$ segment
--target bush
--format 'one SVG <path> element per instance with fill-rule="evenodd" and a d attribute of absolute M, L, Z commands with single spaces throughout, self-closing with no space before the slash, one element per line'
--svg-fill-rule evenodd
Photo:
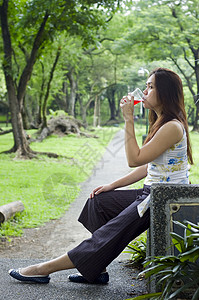
<path fill-rule="evenodd" d="M 133 298 L 134 300 L 149 299 L 156 299 L 165 300 L 174 299 L 178 295 L 184 295 L 183 293 L 190 295 L 191 293 L 192 300 L 199 300 L 199 265 L 197 261 L 199 257 L 199 226 L 190 222 L 186 221 L 181 223 L 181 222 L 174 221 L 174 223 L 184 228 L 184 235 L 183 237 L 173 232 L 171 234 L 173 245 L 178 249 L 179 253 L 177 256 L 172 255 L 168 256 L 164 256 L 156 257 L 145 263 L 144 266 L 148 268 L 140 273 L 139 276 L 145 274 L 145 278 L 148 278 L 154 275 L 159 277 L 158 285 L 160 286 L 161 292 L 157 293 L 149 294 Z"/>

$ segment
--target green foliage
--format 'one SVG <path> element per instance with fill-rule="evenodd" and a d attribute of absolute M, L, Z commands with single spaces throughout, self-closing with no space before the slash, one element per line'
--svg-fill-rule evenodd
<path fill-rule="evenodd" d="M 156 257 L 146 262 L 144 265 L 147 268 L 139 275 L 145 274 L 145 279 L 154 276 L 159 276 L 158 284 L 161 288 L 161 292 L 154 294 L 150 294 L 137 297 L 133 298 L 134 300 L 149 299 L 155 299 L 166 300 L 173 299 L 177 296 L 179 296 L 184 293 L 188 292 L 193 294 L 192 300 L 197 300 L 199 296 L 199 267 L 198 263 L 199 255 L 199 226 L 188 221 L 182 222 L 173 221 L 175 224 L 181 226 L 184 230 L 184 235 L 183 237 L 173 232 L 171 234 L 173 245 L 178 249 L 180 253 L 176 256 L 173 255 Z"/>
<path fill-rule="evenodd" d="M 48 21 L 45 28 L 44 41 L 53 41 L 56 32 L 61 32 L 65 31 L 72 35 L 81 36 L 84 46 L 87 46 L 96 40 L 96 32 L 100 27 L 105 25 L 106 15 L 114 12 L 117 8 L 116 1 L 77 1 L 69 0 L 65 1 L 61 0 L 46 1 L 35 0 L 31 1 L 12 1 L 9 8 L 13 20 L 12 24 L 13 26 L 12 31 L 18 41 L 23 42 L 23 45 L 31 43 L 32 44 L 33 39 L 41 24 L 46 13 L 48 16 Z M 104 9 L 98 9 L 100 5 Z M 14 33 L 14 27 L 16 29 Z M 104 8 L 106 11 L 105 15 Z"/>
<path fill-rule="evenodd" d="M 123 35 L 118 41 L 120 48 L 129 53 L 133 50 L 134 54 L 137 57 L 147 62 L 159 60 L 161 65 L 163 60 L 172 61 L 174 65 L 171 69 L 176 69 L 183 79 L 185 85 L 189 88 L 189 92 L 188 96 L 195 107 L 193 94 L 197 100 L 198 88 L 198 78 L 197 74 L 198 62 L 198 49 L 199 45 L 198 41 L 199 11 L 198 1 L 162 1 L 140 0 L 136 2 L 134 9 L 131 10 L 125 20 L 126 22 L 126 29 L 123 34 Z M 128 19 L 132 19 L 130 25 L 128 25 Z M 147 26 L 143 26 L 143 20 L 146 25 Z"/>
<path fill-rule="evenodd" d="M 62 116 L 66 116 L 69 114 L 67 113 L 66 112 L 62 110 L 58 110 L 54 111 L 51 109 L 49 109 L 49 113 L 51 113 L 47 116 L 50 118 L 51 116 L 55 117 L 60 116 L 64 115 Z"/>

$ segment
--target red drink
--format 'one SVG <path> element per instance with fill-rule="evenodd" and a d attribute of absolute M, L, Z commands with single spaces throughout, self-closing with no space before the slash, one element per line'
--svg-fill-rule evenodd
<path fill-rule="evenodd" d="M 133 92 L 129 93 L 132 98 L 133 95 L 134 99 L 134 105 L 135 105 L 143 101 L 144 94 L 142 92 L 139 88 L 136 88 Z"/>
<path fill-rule="evenodd" d="M 142 100 L 134 100 L 134 105 L 138 104 L 139 103 L 144 101 Z"/>

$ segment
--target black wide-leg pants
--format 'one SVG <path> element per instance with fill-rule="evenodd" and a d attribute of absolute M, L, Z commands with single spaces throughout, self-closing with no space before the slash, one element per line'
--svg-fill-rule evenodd
<path fill-rule="evenodd" d="M 69 257 L 80 273 L 91 283 L 97 278 L 100 274 L 124 249 L 131 241 L 147 229 L 148 229 L 150 222 L 150 213 L 149 208 L 145 213 L 141 219 L 137 211 L 137 205 L 141 203 L 150 193 L 150 186 L 144 186 L 143 189 L 125 190 L 116 190 L 98 194 L 92 199 L 88 199 L 78 219 L 92 234 L 91 238 L 85 240 L 76 247 L 68 252 Z"/>

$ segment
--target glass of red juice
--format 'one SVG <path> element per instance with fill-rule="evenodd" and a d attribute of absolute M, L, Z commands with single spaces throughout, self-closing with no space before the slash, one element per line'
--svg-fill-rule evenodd
<path fill-rule="evenodd" d="M 142 91 L 138 88 L 137 88 L 132 92 L 131 92 L 128 94 L 129 100 L 131 100 L 130 97 L 132 97 L 133 95 L 134 99 L 134 105 L 138 104 L 139 103 L 144 101 L 143 96 L 144 98 L 144 95 Z"/>

